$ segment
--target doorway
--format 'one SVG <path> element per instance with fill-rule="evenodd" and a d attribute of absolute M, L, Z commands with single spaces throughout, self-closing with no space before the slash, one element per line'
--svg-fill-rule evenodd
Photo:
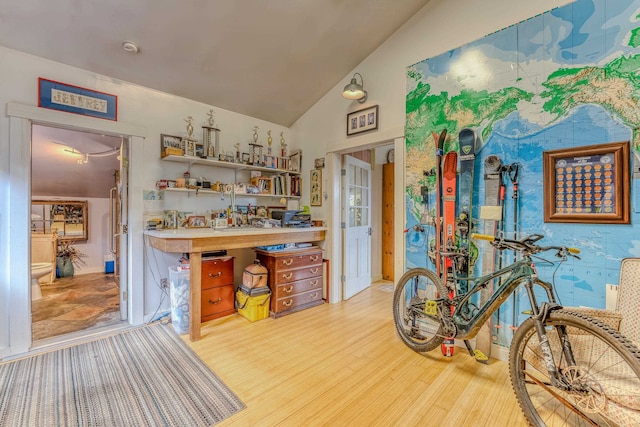
<path fill-rule="evenodd" d="M 342 269 L 340 278 L 342 299 L 347 299 L 367 288 L 370 284 L 383 278 L 382 264 L 383 256 L 382 242 L 384 221 L 382 216 L 383 166 L 389 160 L 387 154 L 394 146 L 394 141 L 382 141 L 377 143 L 341 154 L 341 177 L 340 196 L 341 203 L 340 212 L 341 218 L 340 225 L 341 257 L 333 256 L 337 259 L 342 259 Z"/>
<path fill-rule="evenodd" d="M 42 232 L 55 236 L 58 256 L 64 247 L 75 254 L 60 272 L 60 259 L 56 271 L 41 281 L 39 293 L 32 298 L 32 340 L 37 341 L 71 333 L 80 336 L 98 328 L 117 324 L 126 319 L 126 301 L 122 305 L 120 299 L 119 266 L 120 244 L 115 232 L 120 222 L 116 213 L 121 213 L 120 190 L 127 187 L 127 183 L 120 180 L 123 175 L 126 180 L 127 174 L 121 172 L 121 154 L 127 147 L 123 138 L 95 133 L 33 124 L 31 143 L 31 199 L 48 207 L 32 214 L 32 264 L 38 252 L 33 246 Z M 64 218 L 66 205 L 60 200 L 83 203 L 87 206 L 83 217 Z M 84 226 L 82 234 L 73 227 Z M 66 271 L 69 263 L 72 273 Z"/>

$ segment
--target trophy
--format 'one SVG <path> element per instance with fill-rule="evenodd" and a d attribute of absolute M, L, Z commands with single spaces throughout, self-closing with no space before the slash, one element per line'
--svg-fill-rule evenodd
<path fill-rule="evenodd" d="M 254 126 L 253 131 L 253 143 L 250 143 L 250 158 L 249 165 L 262 166 L 262 150 L 263 146 L 257 142 L 258 138 L 258 126 Z"/>
<path fill-rule="evenodd" d="M 204 154 L 202 149 L 202 145 L 193 137 L 193 120 L 192 116 L 189 116 L 183 120 L 187 123 L 186 130 L 187 136 L 182 139 L 182 142 L 184 146 L 185 155 L 190 156 L 195 156 L 199 157 Z"/>
<path fill-rule="evenodd" d="M 267 133 L 268 137 L 267 139 L 268 145 L 267 150 L 267 154 L 265 157 L 265 166 L 270 168 L 274 168 L 275 164 L 274 159 L 272 153 L 272 146 L 273 140 L 271 134 L 271 130 L 268 130 Z"/>
<path fill-rule="evenodd" d="M 214 127 L 214 110 L 212 109 L 207 113 L 208 117 L 208 121 L 207 125 L 202 126 L 203 132 L 203 142 L 205 154 L 205 157 L 210 158 L 214 158 L 220 154 L 219 139 L 219 135 L 220 129 Z"/>

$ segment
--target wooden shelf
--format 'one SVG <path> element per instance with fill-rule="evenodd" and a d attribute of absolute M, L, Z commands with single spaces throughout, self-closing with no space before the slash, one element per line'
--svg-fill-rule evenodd
<path fill-rule="evenodd" d="M 201 194 L 214 196 L 217 195 L 221 195 L 230 196 L 230 193 L 226 192 L 222 192 L 214 191 L 209 189 L 197 188 L 167 188 L 163 191 L 176 192 L 191 193 L 195 193 L 196 196 Z M 237 197 L 250 198 L 258 198 L 262 197 L 273 198 L 280 198 L 299 199 L 300 196 L 289 195 L 267 194 L 236 193 L 235 196 Z"/>
<path fill-rule="evenodd" d="M 300 175 L 300 172 L 295 172 L 283 169 L 270 168 L 246 164 L 221 161 L 213 159 L 206 159 L 188 156 L 184 156 L 168 155 L 161 160 L 174 162 L 187 163 L 190 165 L 202 165 L 226 168 L 239 170 L 260 171 L 276 174 L 282 174 L 287 173 L 293 175 Z"/>

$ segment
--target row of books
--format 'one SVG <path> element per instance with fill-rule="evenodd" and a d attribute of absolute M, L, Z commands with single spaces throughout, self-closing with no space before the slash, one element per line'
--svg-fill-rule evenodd
<path fill-rule="evenodd" d="M 294 196 L 301 196 L 301 178 L 297 175 L 291 175 L 285 172 L 285 174 L 270 176 L 264 176 L 252 177 L 250 183 L 258 188 L 258 191 L 262 194 Z"/>

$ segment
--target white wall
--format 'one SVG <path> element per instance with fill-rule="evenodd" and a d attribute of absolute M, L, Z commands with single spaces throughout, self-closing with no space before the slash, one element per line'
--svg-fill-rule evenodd
<path fill-rule="evenodd" d="M 193 116 L 196 130 L 206 122 L 208 109 L 214 108 L 216 123 L 222 130 L 220 140 L 222 149 L 232 151 L 234 143 L 240 142 L 242 151 L 248 151 L 248 143 L 252 141 L 252 127 L 259 126 L 260 141 L 266 141 L 266 131 L 271 129 L 277 143 L 282 130 L 291 150 L 299 147 L 299 143 L 293 139 L 288 128 L 212 106 L 138 86 L 5 48 L 0 46 L 0 105 L 5 113 L 8 102 L 37 106 L 38 97 L 38 76 L 74 85 L 118 95 L 118 122 L 146 128 L 147 138 L 144 142 L 144 162 L 140 164 L 130 164 L 131 173 L 140 176 L 144 189 L 154 189 L 156 180 L 163 178 L 174 178 L 184 173 L 184 164 L 160 161 L 160 133 L 180 136 L 185 134 L 185 117 Z M 10 169 L 29 164 L 29 160 L 18 154 L 19 164 L 12 165 L 7 154 L 12 149 L 21 152 L 19 142 L 9 140 L 9 119 L 5 114 L 0 115 L 0 162 L 0 357 L 10 353 L 10 325 L 9 321 L 12 269 L 8 261 L 13 250 L 28 253 L 28 241 L 9 242 L 10 214 L 28 216 L 29 212 L 15 212 L 11 210 L 12 197 L 24 197 L 25 187 L 9 188 Z M 144 315 L 149 316 L 157 309 L 162 294 L 155 284 L 149 271 L 145 270 L 145 282 L 130 283 L 133 288 L 142 288 Z M 13 269 L 13 274 L 26 275 L 23 283 L 27 283 L 27 269 L 20 266 Z M 142 212 L 130 211 L 133 222 L 142 223 Z M 160 262 L 175 262 L 173 257 L 161 257 Z M 167 271 L 168 264 L 159 266 L 159 271 Z M 141 188 L 129 189 L 141 195 Z M 169 308 L 168 302 L 164 301 L 163 306 Z"/>
<path fill-rule="evenodd" d="M 406 68 L 427 58 L 432 57 L 480 38 L 488 34 L 572 1 L 568 0 L 548 0 L 533 2 L 502 0 L 488 0 L 481 2 L 466 0 L 432 0 L 381 46 L 342 79 L 322 98 L 298 120 L 291 127 L 295 139 L 303 142 L 305 149 L 303 160 L 303 171 L 313 168 L 313 159 L 326 156 L 329 160 L 327 173 L 323 178 L 328 200 L 339 200 L 339 172 L 333 164 L 334 157 L 326 153 L 342 152 L 390 141 L 404 136 L 406 84 Z M 378 130 L 346 137 L 346 117 L 348 113 L 375 105 L 379 105 Z M 313 217 L 326 219 L 330 228 L 325 245 L 328 258 L 341 258 L 341 238 L 335 224 L 338 217 L 331 203 L 323 203 L 322 207 L 312 208 Z M 405 199 L 400 196 L 395 198 L 395 238 L 394 251 L 397 260 L 394 275 L 398 277 L 404 268 L 403 244 L 404 210 L 401 205 Z M 355 71 L 363 75 L 365 88 L 368 92 L 368 100 L 362 104 L 342 98 L 341 93 Z M 395 182 L 401 189 L 404 184 L 404 151 L 396 147 L 396 165 Z M 331 280 L 333 284 L 339 281 L 340 272 L 334 270 Z M 334 181 L 328 182 L 332 172 Z M 334 296 L 340 288 L 333 288 Z"/>

